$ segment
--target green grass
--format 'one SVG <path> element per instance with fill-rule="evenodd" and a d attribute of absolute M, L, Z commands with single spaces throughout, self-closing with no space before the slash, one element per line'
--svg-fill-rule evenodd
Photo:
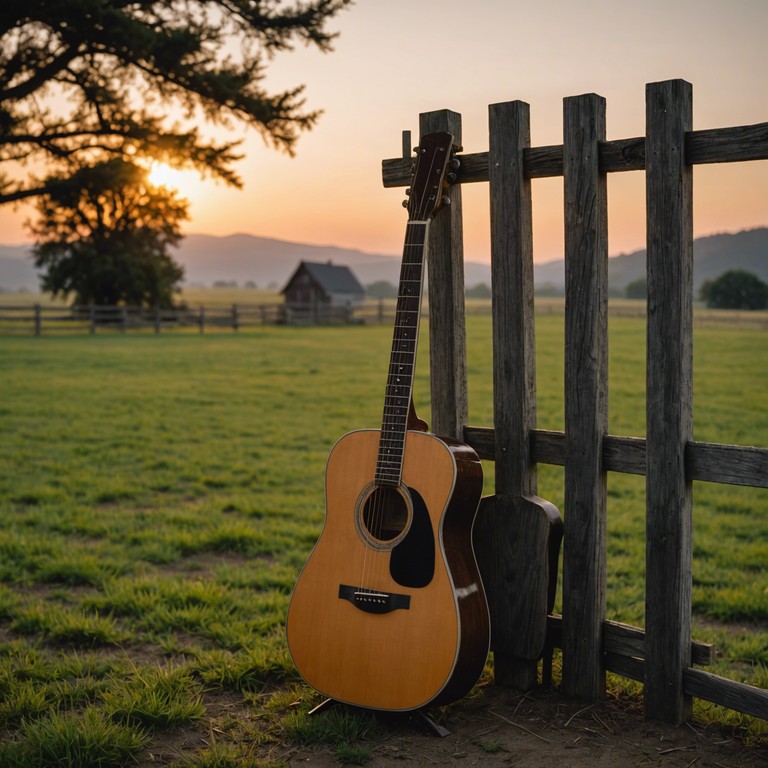
<path fill-rule="evenodd" d="M 270 745 L 326 740 L 342 761 L 364 762 L 368 723 L 318 718 L 307 723 L 305 712 L 313 696 L 299 685 L 285 646 L 283 622 L 293 582 L 323 523 L 323 470 L 330 446 L 344 431 L 379 424 L 391 334 L 387 326 L 336 328 L 265 328 L 243 333 L 0 338 L 0 417 L 4 433 L 0 476 L 0 767 L 45 765 L 48 752 L 61 754 L 61 765 L 147 763 L 150 752 L 176 733 L 179 766 L 267 765 Z M 768 491 L 695 483 L 694 622 L 696 639 L 716 642 L 722 653 L 711 671 L 766 687 L 768 663 Z M 701 325 L 695 337 L 695 439 L 766 446 L 768 442 L 768 333 L 745 328 Z M 642 625 L 644 608 L 644 478 L 609 475 L 608 548 L 608 617 Z M 642 436 L 644 428 L 644 323 L 636 318 L 610 318 L 610 433 Z M 538 427 L 563 429 L 562 314 L 544 314 L 537 318 Z M 490 427 L 492 421 L 490 318 L 472 315 L 468 326 L 471 424 Z M 539 467 L 539 493 L 563 508 L 562 468 Z M 416 386 L 416 408 L 428 418 L 427 342 L 422 340 Z M 225 696 L 233 713 L 224 717 L 214 703 Z M 698 711 L 714 720 L 728 715 L 701 705 Z M 219 742 L 210 740 L 211 727 L 228 734 Z M 492 465 L 488 465 L 487 492 L 493 492 Z"/>

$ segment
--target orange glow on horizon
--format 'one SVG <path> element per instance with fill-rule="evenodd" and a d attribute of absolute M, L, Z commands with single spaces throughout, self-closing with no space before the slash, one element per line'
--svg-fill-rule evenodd
<path fill-rule="evenodd" d="M 264 87 L 272 93 L 306 84 L 307 109 L 324 110 L 316 128 L 300 136 L 293 159 L 265 145 L 259 135 L 240 126 L 200 125 L 201 133 L 216 141 L 243 141 L 238 149 L 245 157 L 233 166 L 243 182 L 242 190 L 157 161 L 150 168 L 150 181 L 176 191 L 191 204 L 184 232 L 221 236 L 244 233 L 309 244 L 332 245 L 397 256 L 401 253 L 404 224 L 401 190 L 382 188 L 380 161 L 400 155 L 402 130 L 418 135 L 419 113 L 448 108 L 462 115 L 462 143 L 467 154 L 488 150 L 488 104 L 520 99 L 530 105 L 532 147 L 562 144 L 563 98 L 592 91 L 606 98 L 607 139 L 616 140 L 645 135 L 645 83 L 682 77 L 693 85 L 693 130 L 768 123 L 764 93 L 768 54 L 763 38 L 768 21 L 766 0 L 743 0 L 736 13 L 731 3 L 707 2 L 706 14 L 694 0 L 648 0 L 629 37 L 626 33 L 626 17 L 608 0 L 592 0 L 587 4 L 595 13 L 584 13 L 583 5 L 566 0 L 524 5 L 483 1 L 471 5 L 471 22 L 484 35 L 468 36 L 460 19 L 470 20 L 463 0 L 392 0 L 386 3 L 355 3 L 330 25 L 339 35 L 330 54 L 298 46 L 267 62 Z M 768 160 L 694 167 L 694 236 L 768 226 Z M 609 252 L 611 256 L 645 248 L 645 196 L 643 172 L 609 175 Z M 534 179 L 534 260 L 539 263 L 563 258 L 563 179 Z M 464 253 L 468 261 L 490 261 L 488 184 L 467 184 L 464 188 Z M 22 223 L 35 215 L 30 204 L 0 207 L 0 244 L 30 242 Z M 518 34 L 523 29 L 547 31 L 547 46 L 541 45 L 541 34 Z M 439 62 L 439 66 L 420 67 L 419 62 Z"/>

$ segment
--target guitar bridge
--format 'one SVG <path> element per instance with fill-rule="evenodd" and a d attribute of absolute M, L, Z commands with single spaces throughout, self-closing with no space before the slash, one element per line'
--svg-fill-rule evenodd
<path fill-rule="evenodd" d="M 399 609 L 409 610 L 410 604 L 410 595 L 391 593 L 346 585 L 340 585 L 338 597 L 348 601 L 361 610 L 369 613 L 384 614 Z"/>

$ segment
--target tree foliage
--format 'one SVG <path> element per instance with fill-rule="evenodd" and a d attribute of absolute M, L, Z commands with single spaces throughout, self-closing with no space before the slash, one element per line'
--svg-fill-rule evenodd
<path fill-rule="evenodd" d="M 372 298 L 395 298 L 397 295 L 397 287 L 387 280 L 377 280 L 365 286 L 366 295 Z"/>
<path fill-rule="evenodd" d="M 199 128 L 204 121 L 217 124 L 243 123 L 256 129 L 270 145 L 292 153 L 299 133 L 315 125 L 319 112 L 306 110 L 301 86 L 272 94 L 264 88 L 265 62 L 277 52 L 288 50 L 297 42 L 316 45 L 322 51 L 330 50 L 333 35 L 325 30 L 326 23 L 351 0 L 304 0 L 287 7 L 274 0 L 44 0 L 2 0 L 0 12 L 0 205 L 45 193 L 48 183 L 57 184 L 66 171 L 114 158 L 154 158 L 178 165 L 190 165 L 238 186 L 241 182 L 231 165 L 238 158 L 236 142 L 208 140 Z M 18 173 L 18 163 L 27 165 L 24 173 Z"/>
<path fill-rule="evenodd" d="M 708 307 L 715 308 L 743 309 L 754 310 L 768 308 L 768 285 L 752 273 L 744 270 L 729 270 L 724 273 L 714 280 L 703 283 L 700 292 L 701 299 L 706 301 Z"/>
<path fill-rule="evenodd" d="M 183 277 L 183 269 L 174 262 L 167 250 L 181 239 L 180 224 L 187 216 L 187 203 L 165 188 L 152 186 L 147 180 L 147 170 L 119 158 L 113 158 L 50 180 L 45 194 L 37 199 L 39 218 L 32 230 L 38 240 L 33 250 L 36 266 L 45 270 L 42 287 L 53 294 L 73 295 L 77 304 L 172 306 L 174 293 Z"/>
<path fill-rule="evenodd" d="M 641 277 L 627 284 L 624 291 L 626 298 L 633 299 L 645 299 L 647 296 L 647 280 L 645 277 Z"/>
<path fill-rule="evenodd" d="M 486 299 L 490 299 L 492 295 L 490 286 L 485 283 L 477 283 L 476 285 L 466 288 L 465 295 L 467 298 Z"/>

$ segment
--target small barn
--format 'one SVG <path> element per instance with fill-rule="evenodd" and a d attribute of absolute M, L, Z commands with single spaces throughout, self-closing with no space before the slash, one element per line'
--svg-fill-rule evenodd
<path fill-rule="evenodd" d="M 331 262 L 320 263 L 301 261 L 281 292 L 284 296 L 286 307 L 298 311 L 310 311 L 315 317 L 324 310 L 343 309 L 347 310 L 362 303 L 365 297 L 365 290 L 348 266 L 336 265 Z"/>

